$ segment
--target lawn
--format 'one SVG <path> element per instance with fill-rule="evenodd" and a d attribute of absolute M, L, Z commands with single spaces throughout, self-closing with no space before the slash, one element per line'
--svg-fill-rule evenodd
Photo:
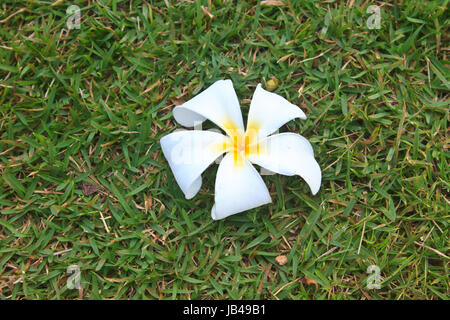
<path fill-rule="evenodd" d="M 142 1 L 138 0 L 60 1 L 4 1 L 0 7 L 0 299 L 449 299 L 449 136 L 448 1 L 261 1 Z M 216 222 L 211 219 L 217 164 L 205 170 L 201 191 L 191 200 L 185 200 L 161 151 L 159 139 L 179 127 L 172 115 L 173 107 L 190 99 L 219 79 L 232 79 L 246 119 L 252 94 L 258 83 L 298 105 L 309 119 L 291 121 L 279 131 L 300 133 L 310 141 L 323 174 L 320 192 L 313 197 L 306 183 L 298 176 L 264 175 L 273 203 Z M 71 4 L 80 7 L 80 25 L 76 25 L 76 11 L 66 11 Z M 216 127 L 207 121 L 203 128 Z M 378 276 L 380 287 L 372 286 Z M 78 286 L 68 279 L 81 280 Z"/>

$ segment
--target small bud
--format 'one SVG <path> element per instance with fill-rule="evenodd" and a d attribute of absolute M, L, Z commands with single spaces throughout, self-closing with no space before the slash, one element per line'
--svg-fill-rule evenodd
<path fill-rule="evenodd" d="M 273 77 L 268 81 L 267 81 L 266 85 L 266 89 L 269 91 L 273 91 L 274 90 L 278 87 L 279 81 L 277 78 Z"/>

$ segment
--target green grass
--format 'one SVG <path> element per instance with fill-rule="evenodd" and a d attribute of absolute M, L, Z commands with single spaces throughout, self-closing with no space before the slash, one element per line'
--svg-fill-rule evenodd
<path fill-rule="evenodd" d="M 19 1 L 5 0 L 0 4 L 0 299 L 445 299 L 449 299 L 449 250 L 448 235 L 449 209 L 448 64 L 449 42 L 447 1 L 402 1 L 386 2 L 285 0 L 283 6 L 266 6 L 253 1 L 151 1 L 129 0 L 71 1 Z M 309 119 L 292 121 L 280 130 L 300 133 L 310 140 L 324 175 L 320 192 L 313 197 L 304 181 L 297 177 L 264 176 L 274 203 L 216 222 L 210 217 L 217 164 L 205 171 L 201 192 L 192 200 L 185 200 L 162 154 L 158 139 L 177 128 L 171 112 L 174 106 L 186 101 L 219 79 L 232 79 L 246 118 L 252 93 L 259 81 L 264 85 L 274 76 L 281 81 L 274 91 L 303 108 Z M 66 31 L 67 7 L 75 3 L 81 7 L 81 29 Z M 365 25 L 371 14 L 365 11 L 370 4 L 382 5 L 380 29 L 370 29 Z M 82 290 L 67 289 L 68 266 L 80 265 Z M 382 280 L 380 290 L 366 288 L 369 265 L 380 267 Z M 284 254 L 288 261 L 282 266 L 274 259 Z M 215 17 L 211 18 L 202 11 L 202 5 Z"/>

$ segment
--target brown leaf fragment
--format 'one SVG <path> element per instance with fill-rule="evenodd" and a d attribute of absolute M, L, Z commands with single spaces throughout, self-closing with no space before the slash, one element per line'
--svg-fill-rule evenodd
<path fill-rule="evenodd" d="M 90 195 L 98 192 L 98 188 L 94 185 L 83 182 L 82 181 L 79 185 L 80 188 L 82 189 L 83 195 L 88 196 Z"/>
<path fill-rule="evenodd" d="M 214 16 L 207 8 L 202 5 L 201 4 L 201 8 L 203 12 L 204 13 L 209 16 L 210 19 L 213 19 L 214 17 Z"/>
<path fill-rule="evenodd" d="M 315 285 L 316 287 L 316 291 L 315 289 L 316 293 L 318 289 L 318 285 L 317 281 L 306 276 L 304 276 L 301 280 L 301 282 L 309 286 L 311 285 Z"/>
<path fill-rule="evenodd" d="M 287 257 L 284 255 L 280 255 L 275 258 L 275 259 L 277 263 L 281 265 L 285 265 L 288 261 Z"/>
<path fill-rule="evenodd" d="M 145 202 L 145 210 L 148 211 L 152 206 L 152 196 L 153 195 L 149 194 L 146 199 Z"/>
<path fill-rule="evenodd" d="M 186 100 L 176 98 L 172 98 L 174 99 L 171 99 L 171 103 L 172 102 L 174 106 L 178 106 L 184 103 L 185 101 Z"/>
<path fill-rule="evenodd" d="M 283 6 L 286 4 L 282 1 L 266 0 L 262 0 L 260 4 L 262 5 L 273 6 Z"/>
<path fill-rule="evenodd" d="M 332 203 L 340 205 L 345 207 L 345 206 L 349 205 L 346 202 L 334 199 L 329 199 L 328 201 Z"/>

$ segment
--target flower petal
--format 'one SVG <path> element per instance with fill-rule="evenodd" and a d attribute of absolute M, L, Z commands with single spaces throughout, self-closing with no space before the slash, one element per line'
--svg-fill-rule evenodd
<path fill-rule="evenodd" d="M 201 176 L 202 172 L 217 158 L 225 151 L 221 146 L 228 141 L 228 137 L 216 132 L 196 130 L 183 130 L 171 133 L 161 138 L 160 142 L 163 153 L 166 158 L 178 184 L 184 193 L 187 200 L 190 199 L 196 195 L 200 188 L 202 183 Z"/>
<path fill-rule="evenodd" d="M 183 104 L 174 108 L 173 115 L 177 122 L 186 127 L 193 127 L 196 123 L 200 123 L 207 119 L 209 119 L 223 129 L 229 134 L 234 130 L 244 131 L 244 127 L 239 102 L 231 80 L 219 80 L 199 94 Z"/>
<path fill-rule="evenodd" d="M 215 191 L 215 203 L 212 209 L 211 213 L 213 220 L 219 220 L 234 214 L 254 208 L 271 202 L 271 198 L 267 188 L 262 178 L 253 166 L 248 161 L 236 166 L 232 153 L 228 153 L 221 162 L 219 166 L 216 178 Z"/>
<path fill-rule="evenodd" d="M 297 106 L 289 102 L 284 98 L 274 93 L 265 90 L 258 84 L 251 101 L 247 124 L 247 132 L 254 130 L 254 132 L 249 133 L 261 139 L 274 132 L 287 122 L 295 118 L 306 119 L 306 116 L 302 110 Z"/>
<path fill-rule="evenodd" d="M 321 180 L 321 169 L 315 159 L 312 147 L 308 140 L 302 136 L 294 133 L 283 133 L 270 136 L 260 141 L 261 146 L 262 145 L 260 154 L 253 154 L 249 156 L 249 161 L 276 173 L 287 175 L 299 175 L 307 182 L 313 194 L 316 194 L 320 188 Z"/>

